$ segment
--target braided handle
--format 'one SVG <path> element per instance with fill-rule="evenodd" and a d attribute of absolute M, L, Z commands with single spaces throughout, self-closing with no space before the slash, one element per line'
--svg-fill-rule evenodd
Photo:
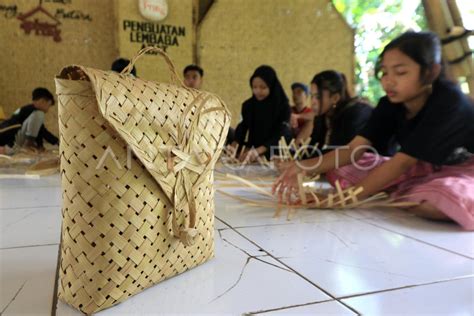
<path fill-rule="evenodd" d="M 171 73 L 171 79 L 183 87 L 186 88 L 186 87 L 176 71 L 175 67 L 173 63 L 169 57 L 162 49 L 156 47 L 150 46 L 148 46 L 143 48 L 135 55 L 127 66 L 127 67 L 123 69 L 121 73 L 124 74 L 130 74 L 134 66 L 138 59 L 148 52 L 153 51 L 159 53 L 165 60 L 168 66 Z"/>

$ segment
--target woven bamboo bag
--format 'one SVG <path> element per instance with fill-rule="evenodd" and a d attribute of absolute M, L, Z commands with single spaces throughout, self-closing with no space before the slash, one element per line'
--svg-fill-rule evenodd
<path fill-rule="evenodd" d="M 61 171 L 63 197 L 61 245 L 60 251 L 58 295 L 60 299 L 87 314 L 107 308 L 165 279 L 183 272 L 207 261 L 214 256 L 214 209 L 213 168 L 224 144 L 230 121 L 230 115 L 223 102 L 213 94 L 184 87 L 167 55 L 157 48 L 145 48 L 139 52 L 122 74 L 78 66 L 67 66 L 56 79 L 59 111 Z M 150 50 L 155 50 L 167 61 L 173 78 L 179 85 L 152 82 L 136 78 L 129 74 L 136 60 Z"/>

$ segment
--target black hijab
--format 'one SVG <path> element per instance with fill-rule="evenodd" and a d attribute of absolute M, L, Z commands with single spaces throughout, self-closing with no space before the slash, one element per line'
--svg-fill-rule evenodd
<path fill-rule="evenodd" d="M 263 145 L 267 146 L 276 145 L 282 134 L 282 129 L 288 123 L 290 115 L 290 108 L 288 99 L 279 80 L 275 71 L 272 67 L 265 65 L 258 67 L 250 78 L 250 87 L 252 87 L 252 81 L 257 77 L 263 80 L 269 88 L 270 92 L 268 96 L 263 100 L 259 101 L 254 95 L 243 103 L 243 111 L 247 113 L 246 117 L 249 130 L 249 137 L 248 141 L 249 145 L 257 147 Z"/>
<path fill-rule="evenodd" d="M 277 117 L 279 113 L 289 107 L 289 101 L 280 82 L 274 69 L 267 65 L 262 65 L 256 69 L 250 79 L 249 84 L 252 89 L 252 81 L 257 77 L 263 80 L 269 88 L 270 92 L 269 96 L 263 100 L 260 101 L 256 99 L 255 95 L 254 95 L 244 103 L 252 103 L 258 105 L 271 105 L 272 109 L 271 112 Z"/>

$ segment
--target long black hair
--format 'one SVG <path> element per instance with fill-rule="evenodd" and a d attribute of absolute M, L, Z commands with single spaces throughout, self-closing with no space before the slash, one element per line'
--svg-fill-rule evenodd
<path fill-rule="evenodd" d="M 430 78 L 430 72 L 434 64 L 442 64 L 441 42 L 439 38 L 435 33 L 426 31 L 424 32 L 420 32 L 408 31 L 399 36 L 386 45 L 384 49 L 378 58 L 376 66 L 376 73 L 378 78 L 380 79 L 380 75 L 383 58 L 386 52 L 393 49 L 399 49 L 404 54 L 420 65 L 421 68 L 420 77 L 425 84 L 429 84 L 436 80 L 436 78 Z M 438 78 L 444 77 L 444 72 L 442 72 Z"/>
<path fill-rule="evenodd" d="M 351 97 L 348 90 L 347 83 L 345 76 L 338 72 L 334 70 L 327 70 L 319 73 L 314 76 L 310 84 L 315 84 L 318 88 L 318 96 L 321 105 L 323 92 L 321 91 L 326 90 L 332 95 L 336 93 L 340 95 L 340 98 L 334 109 L 334 114 L 340 113 L 349 103 Z M 319 110 L 319 115 L 321 115 L 321 107 Z"/>

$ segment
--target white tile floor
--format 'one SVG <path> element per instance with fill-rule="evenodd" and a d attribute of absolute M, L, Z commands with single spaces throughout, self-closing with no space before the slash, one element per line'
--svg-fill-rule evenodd
<path fill-rule="evenodd" d="M 207 263 L 155 286 L 121 304 L 104 311 L 98 315 L 223 314 L 233 315 L 248 314 L 365 315 L 474 315 L 474 233 L 461 231 L 456 225 L 430 222 L 412 216 L 399 210 L 305 211 L 298 211 L 289 222 L 284 214 L 278 218 L 273 218 L 274 210 L 248 206 L 217 193 L 216 198 L 216 257 Z M 0 180 L 0 315 L 51 315 L 60 228 L 60 182 L 58 176 L 31 180 Z M 54 306 L 57 315 L 81 315 L 61 302 Z M 221 186 L 222 190 L 252 196 L 246 189 Z"/>

